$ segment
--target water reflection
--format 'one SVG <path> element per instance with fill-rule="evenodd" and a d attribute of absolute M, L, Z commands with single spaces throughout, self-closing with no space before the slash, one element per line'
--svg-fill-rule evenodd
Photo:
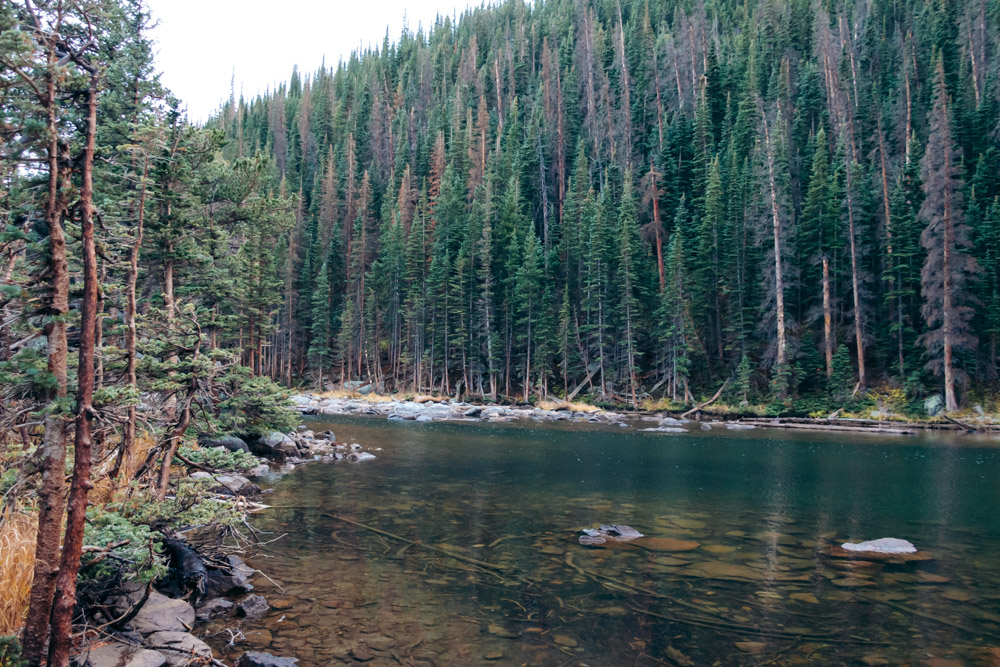
<path fill-rule="evenodd" d="M 268 501 L 276 507 L 255 519 L 259 529 L 286 535 L 255 560 L 282 589 L 258 580 L 276 608 L 266 619 L 247 624 L 248 642 L 231 650 L 238 653 L 250 647 L 300 657 L 303 666 L 345 663 L 451 665 L 798 664 L 813 663 L 922 664 L 931 659 L 978 662 L 988 647 L 1000 645 L 996 552 L 1000 545 L 998 451 L 989 447 L 957 447 L 932 441 L 877 441 L 822 435 L 698 432 L 686 436 L 544 426 L 401 425 L 383 421 L 340 419 L 313 425 L 384 451 L 370 464 L 305 466 L 278 483 Z M 828 556 L 830 545 L 887 536 L 908 538 L 933 558 L 911 562 L 853 561 Z M 649 536 L 640 543 L 589 549 L 576 542 L 580 528 L 624 522 Z"/>

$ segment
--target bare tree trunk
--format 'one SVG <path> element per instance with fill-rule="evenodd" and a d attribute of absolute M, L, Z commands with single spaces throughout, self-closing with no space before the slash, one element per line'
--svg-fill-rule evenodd
<path fill-rule="evenodd" d="M 858 390 L 864 390 L 866 386 L 866 373 L 864 355 L 864 346 L 861 309 L 860 282 L 858 255 L 853 205 L 852 178 L 852 160 L 848 159 L 846 181 L 849 245 L 852 274 L 852 292 L 854 312 L 854 324 L 858 371 Z"/>
<path fill-rule="evenodd" d="M 785 326 L 784 285 L 782 255 L 781 222 L 778 204 L 777 188 L 775 174 L 773 149 L 767 120 L 761 106 L 765 139 L 768 171 L 768 182 L 770 193 L 774 251 L 775 290 L 777 329 L 777 367 L 783 367 L 787 362 L 787 346 Z"/>
<path fill-rule="evenodd" d="M 48 666 L 53 667 L 69 667 L 73 610 L 76 603 L 76 584 L 81 559 L 88 494 L 93 485 L 91 480 L 92 448 L 91 420 L 94 414 L 92 403 L 95 380 L 95 349 L 98 291 L 98 273 L 94 233 L 93 168 L 97 119 L 97 105 L 98 83 L 96 74 L 92 74 L 88 94 L 88 116 L 87 137 L 82 168 L 82 183 L 80 199 L 84 288 L 79 339 L 77 410 L 75 422 L 75 452 L 74 469 L 69 499 L 69 512 L 52 613 L 51 633 Z"/>
<path fill-rule="evenodd" d="M 833 372 L 833 364 L 834 344 L 833 337 L 831 295 L 830 275 L 829 268 L 829 259 L 825 256 L 822 261 L 822 280 L 823 302 L 824 332 L 824 353 L 826 365 L 826 376 L 828 380 L 832 378 Z"/>

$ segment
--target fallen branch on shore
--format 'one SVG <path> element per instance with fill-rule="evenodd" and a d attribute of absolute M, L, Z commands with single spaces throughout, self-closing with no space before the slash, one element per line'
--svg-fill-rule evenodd
<path fill-rule="evenodd" d="M 681 416 L 682 419 L 689 417 L 689 416 L 698 412 L 712 404 L 719 399 L 723 392 L 730 382 L 729 377 L 726 380 L 714 395 L 707 401 L 685 412 Z"/>

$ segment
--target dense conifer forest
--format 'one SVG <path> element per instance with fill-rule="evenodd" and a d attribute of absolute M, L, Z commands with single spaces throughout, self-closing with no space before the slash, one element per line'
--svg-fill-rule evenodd
<path fill-rule="evenodd" d="M 502 2 L 390 39 L 336 67 L 293 73 L 288 83 L 255 100 L 231 98 L 209 124 L 225 137 L 223 153 L 229 161 L 268 159 L 275 192 L 295 210 L 285 229 L 259 230 L 240 245 L 274 249 L 253 268 L 263 270 L 232 317 L 249 323 L 224 335 L 256 372 L 283 379 L 371 380 L 388 388 L 525 398 L 574 392 L 633 403 L 647 395 L 684 402 L 732 377 L 731 393 L 775 396 L 840 395 L 891 384 L 915 394 L 941 389 L 953 410 L 969 387 L 995 387 L 1000 296 L 999 4 L 985 0 L 916 2 L 862 1 L 679 2 L 554 0 L 542 3 Z M 190 218 L 214 234 L 210 215 Z"/>

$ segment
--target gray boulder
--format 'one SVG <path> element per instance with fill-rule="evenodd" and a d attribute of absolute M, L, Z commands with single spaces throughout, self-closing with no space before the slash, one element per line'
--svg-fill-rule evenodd
<path fill-rule="evenodd" d="M 214 490 L 218 493 L 227 495 L 246 496 L 251 496 L 260 493 L 261 489 L 244 476 L 231 473 L 217 475 L 215 478 L 219 486 Z"/>
<path fill-rule="evenodd" d="M 234 611 L 235 607 L 234 603 L 223 598 L 216 598 L 204 602 L 196 611 L 196 619 L 200 622 L 205 622 L 211 619 L 229 615 Z"/>
<path fill-rule="evenodd" d="M 166 657 L 159 652 L 123 643 L 113 642 L 89 651 L 85 664 L 91 667 L 161 667 L 166 664 Z"/>
<path fill-rule="evenodd" d="M 252 443 L 251 450 L 253 453 L 280 461 L 284 461 L 286 458 L 298 456 L 298 449 L 293 439 L 287 435 L 273 431 L 260 438 Z"/>
<path fill-rule="evenodd" d="M 227 557 L 230 567 L 229 571 L 218 569 L 209 569 L 206 584 L 205 598 L 210 598 L 223 596 L 229 594 L 244 593 L 253 590 L 253 585 L 248 581 L 254 570 L 246 565 L 240 557 L 233 555 Z"/>
<path fill-rule="evenodd" d="M 173 631 L 182 632 L 193 625 L 195 621 L 195 612 L 193 607 L 184 600 L 173 599 L 152 590 L 149 598 L 129 624 L 143 636 L 163 631 Z M 116 604 L 120 614 L 124 614 L 132 605 L 140 601 L 143 595 L 143 590 L 136 590 L 119 599 Z"/>
<path fill-rule="evenodd" d="M 236 607 L 237 615 L 241 617 L 250 618 L 255 618 L 263 616 L 269 611 L 270 607 L 267 601 L 263 596 L 257 595 L 250 595 L 239 602 Z"/>
<path fill-rule="evenodd" d="M 297 667 L 298 658 L 288 657 L 278 657 L 266 652 L 248 652 L 243 654 L 236 664 L 237 667 Z"/>
<path fill-rule="evenodd" d="M 212 655 L 211 648 L 203 641 L 186 632 L 158 632 L 149 636 L 146 641 L 148 646 L 154 647 L 166 658 L 166 664 L 179 667 L 191 663 L 202 664 L 206 658 L 210 659 Z"/>
<path fill-rule="evenodd" d="M 208 435 L 200 435 L 198 438 L 199 445 L 203 447 L 222 447 L 232 452 L 239 451 L 249 452 L 249 446 L 244 440 L 238 437 L 230 435 L 217 437 L 213 437 Z"/>

